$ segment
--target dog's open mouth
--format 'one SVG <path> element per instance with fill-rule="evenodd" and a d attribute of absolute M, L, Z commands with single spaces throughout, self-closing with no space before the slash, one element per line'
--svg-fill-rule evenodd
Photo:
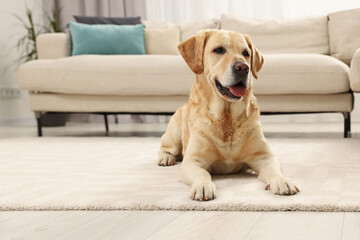
<path fill-rule="evenodd" d="M 225 96 L 229 98 L 235 99 L 239 99 L 244 96 L 245 96 L 247 88 L 246 88 L 242 82 L 240 82 L 232 86 L 228 87 L 226 87 L 222 86 L 218 80 L 215 80 L 216 85 L 220 93 Z"/>

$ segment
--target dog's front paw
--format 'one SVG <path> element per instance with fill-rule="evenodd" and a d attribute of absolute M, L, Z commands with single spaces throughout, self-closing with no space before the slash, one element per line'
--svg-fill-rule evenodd
<path fill-rule="evenodd" d="M 266 185 L 265 190 L 271 190 L 273 194 L 284 195 L 292 195 L 298 193 L 296 192 L 300 192 L 299 188 L 296 186 L 295 185 L 294 181 L 287 177 L 280 177 L 273 179 Z"/>
<path fill-rule="evenodd" d="M 172 155 L 171 154 L 160 151 L 159 154 L 158 161 L 158 165 L 163 166 L 170 166 L 175 164 L 176 162 L 176 158 Z"/>
<path fill-rule="evenodd" d="M 191 193 L 191 198 L 194 200 L 202 201 L 206 200 L 205 201 L 211 200 L 216 198 L 216 187 L 214 183 L 210 180 L 195 180 L 192 186 Z"/>

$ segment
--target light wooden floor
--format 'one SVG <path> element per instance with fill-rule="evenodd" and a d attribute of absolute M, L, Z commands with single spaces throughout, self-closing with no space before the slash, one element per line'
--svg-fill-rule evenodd
<path fill-rule="evenodd" d="M 7 212 L 0 212 L 0 240 L 11 239 L 29 239 L 33 240 L 50 239 L 129 239 L 133 240 L 140 239 L 258 239 L 327 239 L 355 239 L 360 240 L 360 213 L 326 212 L 194 212 L 169 211 L 11 211 Z M 272 124 L 268 123 L 263 125 L 266 137 L 342 138 L 342 124 L 337 123 L 331 124 Z M 64 127 L 50 128 L 44 128 L 44 137 L 71 136 L 104 136 L 104 126 L 100 124 L 73 124 Z M 167 124 L 110 124 L 111 131 L 110 136 L 160 136 Z M 35 126 L 0 126 L 0 138 L 36 137 Z M 352 124 L 353 138 L 360 138 L 360 124 Z"/>
<path fill-rule="evenodd" d="M 99 239 L 127 239 L 131 240 L 142 239 L 236 239 L 301 239 L 307 240 L 312 239 L 317 240 L 322 239 L 331 240 L 360 239 L 360 215 L 356 213 L 341 213 L 289 212 L 190 212 L 168 211 L 60 211 L 36 211 L 32 212 L 1 212 L 0 217 L 0 239 L 32 239 L 36 240 L 65 239 L 84 239 L 88 240 Z"/>

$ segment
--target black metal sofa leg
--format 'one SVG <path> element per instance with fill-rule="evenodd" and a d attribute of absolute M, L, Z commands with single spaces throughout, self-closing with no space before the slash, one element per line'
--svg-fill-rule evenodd
<path fill-rule="evenodd" d="M 104 119 L 106 132 L 107 134 L 109 131 L 108 119 L 107 114 L 104 114 Z"/>
<path fill-rule="evenodd" d="M 42 113 L 40 112 L 35 112 L 35 115 L 37 123 L 37 127 L 38 137 L 42 137 L 43 136 L 42 133 Z"/>
<path fill-rule="evenodd" d="M 350 138 L 351 136 L 351 113 L 349 112 L 343 112 L 344 120 L 344 138 Z"/>

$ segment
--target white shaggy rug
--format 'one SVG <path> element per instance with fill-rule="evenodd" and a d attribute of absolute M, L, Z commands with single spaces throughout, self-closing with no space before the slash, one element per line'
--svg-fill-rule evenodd
<path fill-rule="evenodd" d="M 140 210 L 242 210 L 265 211 L 290 210 L 299 211 L 360 211 L 360 140 L 349 139 L 269 139 L 270 145 L 282 164 L 283 172 L 294 179 L 301 190 L 299 194 L 292 196 L 276 196 L 264 190 L 264 185 L 255 176 L 243 173 L 241 174 L 212 177 L 218 189 L 217 199 L 207 202 L 197 202 L 190 199 L 190 187 L 178 181 L 179 164 L 171 167 L 159 167 L 156 163 L 160 138 L 99 138 L 45 137 L 43 138 L 0 139 L 0 210 L 123 210 L 127 209 Z"/>

